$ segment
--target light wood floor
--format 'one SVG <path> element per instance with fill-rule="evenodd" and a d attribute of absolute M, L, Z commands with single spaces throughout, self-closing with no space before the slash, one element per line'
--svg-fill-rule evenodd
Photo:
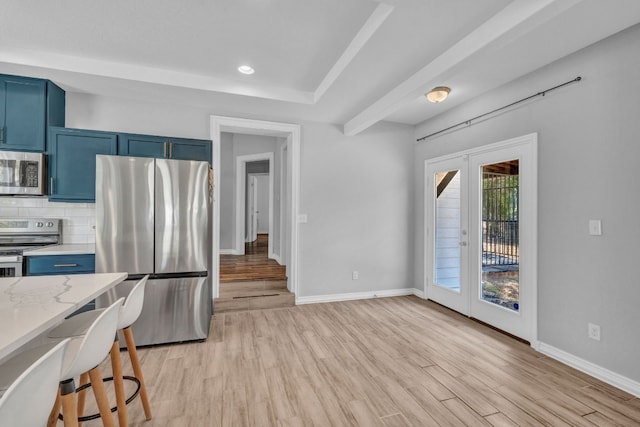
<path fill-rule="evenodd" d="M 130 426 L 386 426 L 509 426 L 516 425 L 587 426 L 640 425 L 640 400 L 544 356 L 526 345 L 432 303 L 413 297 L 389 298 L 312 305 L 214 315 L 210 337 L 206 342 L 149 348 L 140 351 L 154 414 L 153 421 L 145 422 L 140 401 L 129 404 Z M 95 427 L 100 422 L 92 421 L 82 425 Z"/>

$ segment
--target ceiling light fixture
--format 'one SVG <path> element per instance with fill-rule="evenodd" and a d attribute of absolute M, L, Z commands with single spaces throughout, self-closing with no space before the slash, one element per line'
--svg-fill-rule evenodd
<path fill-rule="evenodd" d="M 425 95 L 428 100 L 433 103 L 439 103 L 445 100 L 448 96 L 451 91 L 449 87 L 444 86 L 440 86 L 434 88 L 429 92 Z"/>
<path fill-rule="evenodd" d="M 250 75 L 254 73 L 256 71 L 250 66 L 246 65 L 242 65 L 238 67 L 238 71 L 243 74 L 248 75 Z"/>

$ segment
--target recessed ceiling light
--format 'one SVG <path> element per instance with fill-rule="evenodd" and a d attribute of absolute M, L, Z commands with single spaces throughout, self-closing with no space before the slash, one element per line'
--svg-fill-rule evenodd
<path fill-rule="evenodd" d="M 449 87 L 441 86 L 440 87 L 436 87 L 429 92 L 425 95 L 428 100 L 433 103 L 438 103 L 444 101 L 448 96 L 451 90 Z"/>
<path fill-rule="evenodd" d="M 255 71 L 251 66 L 245 65 L 243 65 L 238 67 L 238 71 L 243 74 L 250 75 L 254 73 Z"/>

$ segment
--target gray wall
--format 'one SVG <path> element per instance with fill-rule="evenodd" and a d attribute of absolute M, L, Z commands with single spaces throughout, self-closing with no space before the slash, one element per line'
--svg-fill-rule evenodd
<path fill-rule="evenodd" d="M 538 328 L 540 341 L 640 382 L 640 308 L 640 281 L 637 267 L 638 257 L 640 196 L 637 173 L 640 148 L 638 141 L 640 134 L 640 26 L 636 26 L 492 92 L 418 127 L 415 136 L 420 137 L 581 75 L 584 81 L 551 93 L 490 119 L 416 145 L 414 165 L 415 181 L 415 288 L 422 288 L 424 259 L 423 223 L 424 213 L 424 160 L 430 158 L 534 132 L 539 135 L 538 208 Z M 598 237 L 588 235 L 588 219 L 602 219 L 603 235 Z M 587 338 L 587 322 L 601 325 L 602 340 L 598 342 Z"/>
<path fill-rule="evenodd" d="M 308 214 L 308 224 L 300 224 L 300 295 L 305 296 L 397 289 L 411 287 L 413 261 L 411 253 L 413 242 L 411 223 L 413 217 L 412 184 L 412 127 L 387 123 L 381 123 L 358 135 L 347 138 L 338 127 L 319 124 L 305 124 L 302 129 L 302 141 L 301 166 L 302 172 L 300 213 Z M 352 270 L 359 271 L 360 280 L 352 280 Z"/>
<path fill-rule="evenodd" d="M 299 297 L 408 288 L 412 287 L 413 251 L 412 159 L 414 130 L 412 126 L 381 123 L 354 137 L 346 137 L 339 126 L 317 123 L 300 123 L 302 127 L 301 145 L 300 212 L 309 214 L 309 223 L 300 225 L 299 242 Z M 69 127 L 134 132 L 209 139 L 211 110 L 184 107 L 180 105 L 145 102 L 69 92 L 67 96 L 67 123 Z M 275 157 L 278 162 L 283 141 L 276 141 Z M 351 281 L 351 270 L 360 271 L 360 280 Z M 221 191 L 222 204 L 227 193 Z M 276 180 L 276 190 L 281 184 Z"/>

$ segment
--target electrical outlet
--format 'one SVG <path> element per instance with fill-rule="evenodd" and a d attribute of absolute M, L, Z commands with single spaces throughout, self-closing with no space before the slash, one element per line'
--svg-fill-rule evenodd
<path fill-rule="evenodd" d="M 359 278 L 359 272 L 357 271 L 353 271 L 352 274 L 352 280 L 358 280 Z"/>
<path fill-rule="evenodd" d="M 594 236 L 598 236 L 602 235 L 602 229 L 601 220 L 597 219 L 592 219 L 594 220 L 589 220 L 589 234 Z"/>
<path fill-rule="evenodd" d="M 588 324 L 588 337 L 593 340 L 600 341 L 601 333 L 600 326 L 595 324 L 589 323 Z"/>

